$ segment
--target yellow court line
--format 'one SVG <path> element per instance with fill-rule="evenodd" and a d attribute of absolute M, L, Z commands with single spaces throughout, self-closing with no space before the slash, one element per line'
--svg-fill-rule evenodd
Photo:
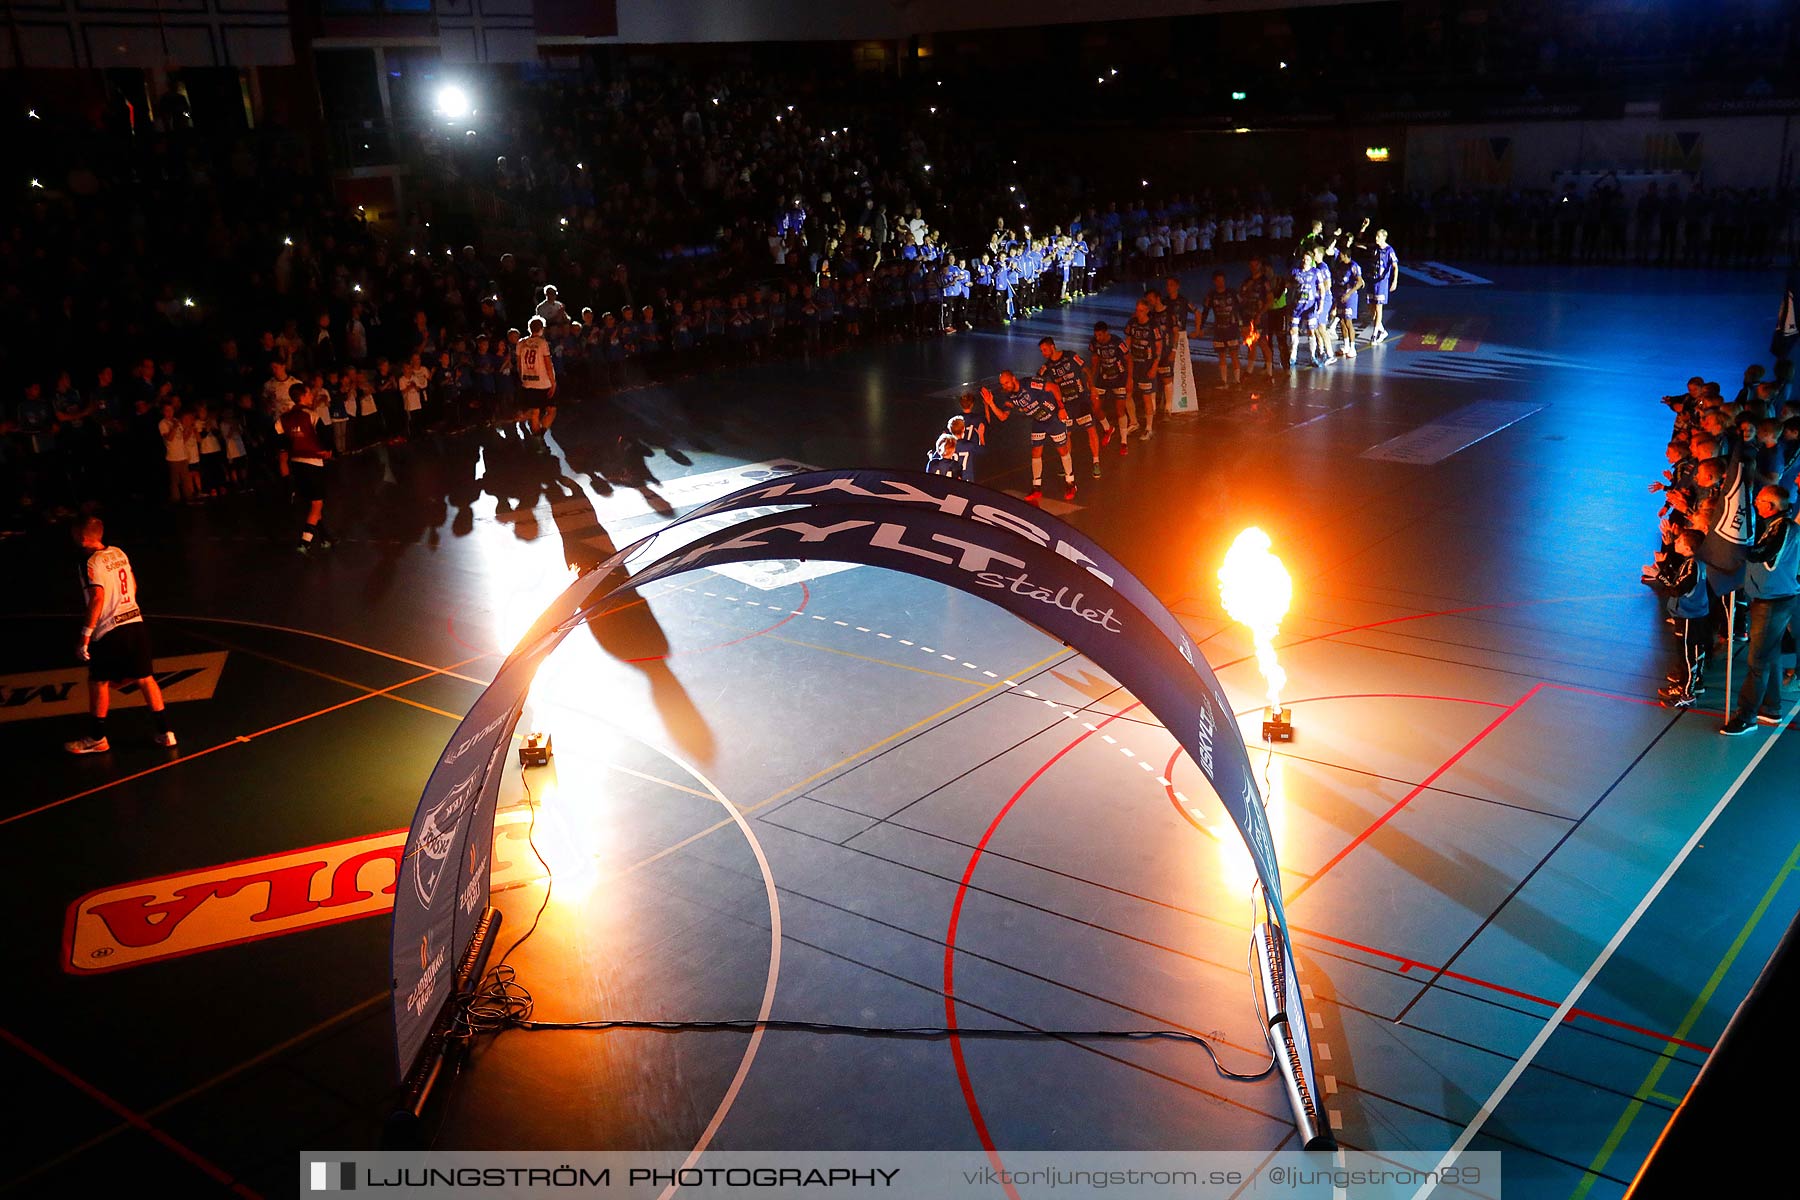
<path fill-rule="evenodd" d="M 741 809 L 746 816 L 798 791 L 820 778 L 954 711 L 1008 686 L 1004 681 L 998 681 L 948 705 L 879 740 L 861 748 L 755 804 Z M 615 878 L 636 872 L 732 824 L 732 820 L 724 820 L 706 828 L 618 872 Z M 1066 646 L 1009 674 L 1007 678 L 1030 674 L 1068 652 Z"/>
<path fill-rule="evenodd" d="M 608 762 L 601 764 L 607 769 L 670 788 L 708 801 L 717 799 L 711 793 L 690 787 L 656 776 L 614 763 Z"/>
<path fill-rule="evenodd" d="M 1655 1090 L 1665 1072 L 1675 1062 L 1674 1053 L 1680 1041 L 1685 1040 L 1707 1008 L 1714 994 L 1789 876 L 1800 863 L 1800 843 L 1796 845 L 1697 996 L 1683 1020 L 1665 1044 L 1658 1057 L 1571 1195 L 1570 1200 L 1582 1200 L 1597 1180 L 1644 1106 L 1644 1101 L 1657 1094 Z"/>
<path fill-rule="evenodd" d="M 418 683 L 435 676 L 450 673 L 455 668 L 485 656 L 477 655 L 442 669 L 435 669 L 385 688 L 373 690 L 314 711 L 195 751 L 184 751 L 179 757 L 35 807 L 0 818 L 0 826 L 4 826 L 150 775 L 265 736 Z"/>
<path fill-rule="evenodd" d="M 378 692 L 377 688 L 350 680 L 261 651 L 248 648 L 208 634 L 192 635 L 231 651 L 258 658 L 347 687 L 364 692 Z M 462 715 L 411 700 L 390 692 L 382 692 L 382 697 L 458 721 L 462 720 Z"/>

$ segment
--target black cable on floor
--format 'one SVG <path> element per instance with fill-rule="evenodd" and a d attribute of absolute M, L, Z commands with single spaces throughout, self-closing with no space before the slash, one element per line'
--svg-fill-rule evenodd
<path fill-rule="evenodd" d="M 527 829 L 528 842 L 546 874 L 546 892 L 530 927 L 510 946 L 453 1014 L 451 1036 L 468 1040 L 514 1028 L 526 1031 L 583 1031 L 638 1030 L 668 1032 L 751 1032 L 757 1029 L 845 1036 L 921 1040 L 945 1040 L 954 1037 L 982 1040 L 1131 1041 L 1171 1041 L 1196 1044 L 1206 1051 L 1218 1075 L 1228 1081 L 1257 1082 L 1269 1076 L 1277 1067 L 1272 1044 L 1268 1064 L 1252 1074 L 1226 1069 L 1211 1041 L 1203 1036 L 1174 1029 L 1122 1030 L 1042 1030 L 1030 1028 L 953 1028 L 942 1026 L 885 1027 L 783 1019 L 709 1019 L 687 1020 L 613 1019 L 566 1022 L 534 1021 L 535 1002 L 528 989 L 517 981 L 516 970 L 505 960 L 534 934 L 549 901 L 552 882 L 549 868 L 535 844 L 536 803 L 526 779 L 525 787 L 532 814 Z M 1260 987 L 1253 987 L 1261 1015 Z M 1252 960 L 1251 979 L 1256 978 Z M 1265 1022 L 1265 1042 L 1269 1041 Z"/>

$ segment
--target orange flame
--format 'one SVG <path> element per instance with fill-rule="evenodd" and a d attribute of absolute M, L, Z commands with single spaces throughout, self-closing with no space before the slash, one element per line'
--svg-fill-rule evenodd
<path fill-rule="evenodd" d="M 1238 534 L 1219 571 L 1222 601 L 1229 616 L 1249 628 L 1252 635 L 1259 669 L 1267 684 L 1268 705 L 1272 710 L 1280 710 L 1280 694 L 1286 682 L 1285 670 L 1280 666 L 1273 642 L 1292 600 L 1292 582 L 1283 564 L 1271 552 L 1271 540 L 1260 528 L 1252 527 Z"/>

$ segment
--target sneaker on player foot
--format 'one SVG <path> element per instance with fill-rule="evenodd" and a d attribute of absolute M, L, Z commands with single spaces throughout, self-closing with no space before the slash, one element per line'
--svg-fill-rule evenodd
<path fill-rule="evenodd" d="M 1128 439 L 1122 437 L 1119 448 L 1120 457 L 1127 456 L 1129 452 L 1128 443 Z"/>
<path fill-rule="evenodd" d="M 1101 469 L 1097 460 L 1092 464 L 1091 473 L 1091 478 L 1096 479 L 1101 478 Z"/>
<path fill-rule="evenodd" d="M 1034 486 L 1025 496 L 1026 502 L 1036 505 L 1040 504 L 1042 497 L 1042 493 L 1041 486 Z"/>
<path fill-rule="evenodd" d="M 1695 698 L 1693 694 L 1676 689 L 1668 689 L 1659 693 L 1659 701 L 1662 707 L 1673 709 L 1686 709 L 1694 704 Z"/>
<path fill-rule="evenodd" d="M 1153 434 L 1153 427 L 1146 426 L 1143 431 L 1140 439 L 1146 441 L 1150 440 Z"/>
<path fill-rule="evenodd" d="M 154 746 L 173 748 L 177 745 L 176 735 L 171 731 L 155 734 L 152 740 Z"/>
<path fill-rule="evenodd" d="M 65 749 L 71 754 L 92 754 L 109 752 L 110 748 L 108 740 L 104 737 L 96 738 L 85 737 L 64 743 Z"/>
<path fill-rule="evenodd" d="M 1740 712 L 1728 722 L 1720 727 L 1717 732 L 1725 736 L 1737 736 L 1753 732 L 1757 727 L 1757 721 L 1748 713 Z"/>
<path fill-rule="evenodd" d="M 1065 501 L 1074 501 L 1077 494 L 1077 488 L 1075 483 L 1072 478 L 1066 481 L 1064 496 Z"/>
<path fill-rule="evenodd" d="M 1107 426 L 1102 429 L 1100 440 L 1101 447 L 1104 447 L 1110 444 L 1115 432 L 1112 427 Z"/>

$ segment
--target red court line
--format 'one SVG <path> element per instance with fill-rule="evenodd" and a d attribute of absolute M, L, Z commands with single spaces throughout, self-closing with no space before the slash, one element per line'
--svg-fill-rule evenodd
<path fill-rule="evenodd" d="M 1436 769 L 1419 784 L 1354 838 L 1315 873 L 1285 896 L 1288 905 L 1294 902 L 1387 822 L 1405 808 L 1467 754 L 1495 731 L 1527 702 L 1547 685 L 1540 683 L 1535 685 Z"/>
<path fill-rule="evenodd" d="M 4 1028 L 0 1028 L 0 1039 L 54 1074 L 162 1145 L 218 1183 L 251 1200 L 261 1200 L 260 1194 L 239 1182 L 228 1172 L 154 1125 L 140 1114 L 124 1105 Z"/>
<path fill-rule="evenodd" d="M 1557 690 L 1663 709 L 1667 707 L 1659 702 L 1641 697 L 1586 688 L 1560 683 L 1549 683 L 1544 686 Z M 1724 720 L 1724 712 L 1720 710 L 1690 708 L 1682 711 L 1691 715 L 1714 716 Z"/>
<path fill-rule="evenodd" d="M 1443 970 L 1440 966 L 1294 925 L 1293 932 L 1398 963 L 1402 974 L 1415 969 L 1441 973 L 1441 977 L 1454 979 L 1553 1009 L 1558 1007 L 1560 1002 L 1487 980 L 1454 971 Z M 1710 1055 L 1711 1047 L 1583 1009 L 1571 1009 L 1565 1021 L 1579 1017 L 1641 1035 L 1660 1043 L 1677 1045 Z"/>
<path fill-rule="evenodd" d="M 947 930 L 944 963 L 944 995 L 947 1027 L 951 1030 L 950 1043 L 958 1082 L 979 1139 L 996 1171 L 1004 1168 L 976 1098 L 957 1029 L 954 978 L 956 942 L 962 908 L 971 880 L 985 848 L 1013 807 L 1044 774 L 1067 754 L 1106 725 L 1140 705 L 1135 702 L 1107 717 L 1092 729 L 1077 736 L 1047 760 L 1023 782 L 996 814 L 974 848 L 957 889 Z M 1018 1192 L 1009 1181 L 1003 1185 L 1010 1200 L 1021 1200 Z"/>
<path fill-rule="evenodd" d="M 1314 696 L 1285 701 L 1286 707 L 1303 703 L 1333 700 L 1382 698 L 1415 699 L 1463 703 L 1496 707 L 1507 707 L 1499 702 L 1460 697 L 1401 693 L 1358 693 Z M 1162 777 L 1170 781 L 1163 785 L 1166 797 L 1185 822 L 1216 840 L 1217 836 L 1211 829 L 1195 819 L 1177 799 L 1173 779 L 1176 765 L 1183 755 L 1183 750 L 1178 743 L 1162 771 Z M 1233 714 L 1240 718 L 1261 706 L 1254 706 Z"/>

